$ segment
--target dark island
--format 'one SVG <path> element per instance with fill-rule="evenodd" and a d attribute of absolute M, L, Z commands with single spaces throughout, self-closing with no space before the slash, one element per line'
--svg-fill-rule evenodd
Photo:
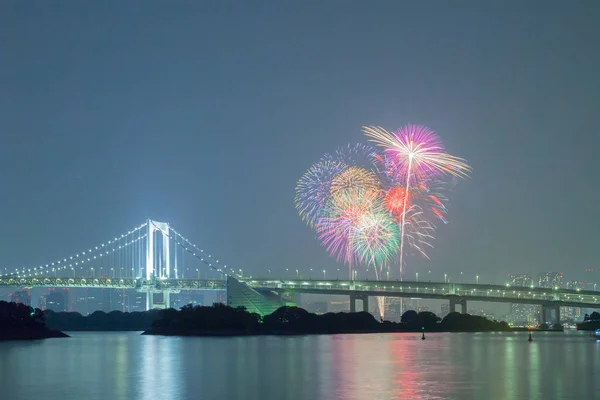
<path fill-rule="evenodd" d="M 577 324 L 577 330 L 588 331 L 594 331 L 600 329 L 600 313 L 596 312 L 592 312 L 591 314 L 585 314 L 583 322 Z"/>
<path fill-rule="evenodd" d="M 46 324 L 49 328 L 64 331 L 144 331 L 151 328 L 154 321 L 158 319 L 160 315 L 160 310 L 155 310 L 136 312 L 130 312 L 112 311 L 107 313 L 103 311 L 96 311 L 86 316 L 76 312 L 55 312 L 51 310 L 45 310 L 44 313 Z"/>
<path fill-rule="evenodd" d="M 53 338 L 68 337 L 69 336 L 59 331 L 48 328 L 45 323 L 44 315 L 40 309 L 34 309 L 26 305 L 19 303 L 0 301 L 0 341 L 9 340 L 31 340 Z"/>
<path fill-rule="evenodd" d="M 509 331 L 510 328 L 506 322 L 491 321 L 483 317 L 456 313 L 450 313 L 442 320 L 432 312 L 422 312 L 408 311 L 403 314 L 401 322 L 397 323 L 388 321 L 379 322 L 368 312 L 346 313 L 342 312 L 317 315 L 298 307 L 282 307 L 271 314 L 262 317 L 254 313 L 250 313 L 243 307 L 234 308 L 221 304 L 215 304 L 211 307 L 187 305 L 178 310 L 173 309 L 161 310 L 151 328 L 145 331 L 144 335 L 187 336 L 220 336 L 269 335 L 326 334 L 355 333 L 416 332 L 474 332 Z"/>

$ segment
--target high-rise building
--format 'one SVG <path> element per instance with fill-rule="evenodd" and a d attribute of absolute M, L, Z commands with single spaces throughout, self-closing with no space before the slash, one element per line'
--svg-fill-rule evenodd
<path fill-rule="evenodd" d="M 42 311 L 47 309 L 47 295 L 45 294 L 41 295 L 40 294 L 39 301 L 39 307 Z"/>
<path fill-rule="evenodd" d="M 325 301 L 319 301 L 312 303 L 307 311 L 312 312 L 318 314 L 323 314 L 327 313 L 328 309 L 328 303 Z"/>
<path fill-rule="evenodd" d="M 92 311 L 100 310 L 108 313 L 115 310 L 122 311 L 124 310 L 125 306 L 124 307 L 125 301 L 124 290 L 114 289 L 100 289 L 97 297 L 99 301 L 98 308 Z"/>
<path fill-rule="evenodd" d="M 449 314 L 449 304 L 446 302 L 445 302 L 441 304 L 441 313 L 440 317 L 442 318 L 448 314 Z"/>
<path fill-rule="evenodd" d="M 386 297 L 384 305 L 384 311 L 385 319 L 391 321 L 400 321 L 401 315 L 400 311 L 401 309 L 401 299 L 396 297 Z M 378 311 L 378 304 L 377 309 Z"/>
<path fill-rule="evenodd" d="M 129 291 L 129 295 L 127 303 L 127 308 L 129 312 L 138 312 L 146 310 L 146 305 L 145 294 L 140 292 L 134 291 Z"/>
<path fill-rule="evenodd" d="M 100 294 L 100 289 L 91 288 L 91 289 L 85 288 L 77 293 L 74 306 L 74 311 L 78 312 L 83 315 L 88 315 L 101 308 L 102 303 L 98 295 Z"/>
<path fill-rule="evenodd" d="M 512 286 L 525 287 L 531 287 L 534 283 L 533 279 L 532 279 L 531 275 L 527 274 L 509 274 L 508 276 L 509 280 L 509 284 Z"/>
<path fill-rule="evenodd" d="M 178 294 L 171 296 L 171 308 L 179 309 L 185 305 L 190 304 L 194 306 L 201 306 L 205 305 L 204 302 L 204 293 L 199 293 L 195 291 L 182 291 Z"/>
<path fill-rule="evenodd" d="M 536 306 L 527 304 L 510 303 L 509 308 L 509 319 L 514 325 L 521 326 L 528 326 L 535 323 L 535 316 Z M 510 286 L 523 287 L 534 287 L 534 282 L 531 276 L 532 275 L 520 273 L 521 274 L 509 274 L 508 277 Z"/>
<path fill-rule="evenodd" d="M 561 319 L 571 319 L 575 322 L 583 320 L 583 314 L 581 308 L 577 307 L 561 307 Z M 585 290 L 586 286 L 585 282 L 577 281 L 571 281 L 566 283 L 566 288 L 570 290 Z"/>
<path fill-rule="evenodd" d="M 563 281 L 563 272 L 544 272 L 539 275 L 539 288 L 561 288 Z"/>
<path fill-rule="evenodd" d="M 21 303 L 26 305 L 31 306 L 31 296 L 29 292 L 25 290 L 20 290 L 10 294 L 10 298 L 11 302 Z"/>
<path fill-rule="evenodd" d="M 55 290 L 50 292 L 47 296 L 46 301 L 46 305 L 47 309 L 57 312 L 63 312 L 67 311 L 67 299 L 68 295 L 66 291 Z"/>
<path fill-rule="evenodd" d="M 592 268 L 589 268 L 585 269 L 584 274 L 585 290 L 596 290 L 597 280 L 596 271 Z"/>
<path fill-rule="evenodd" d="M 566 283 L 566 289 L 573 290 L 585 290 L 586 288 L 586 283 L 581 281 L 570 281 Z"/>
<path fill-rule="evenodd" d="M 227 292 L 223 291 L 224 292 L 218 292 L 217 299 L 217 301 L 218 303 L 227 304 Z"/>

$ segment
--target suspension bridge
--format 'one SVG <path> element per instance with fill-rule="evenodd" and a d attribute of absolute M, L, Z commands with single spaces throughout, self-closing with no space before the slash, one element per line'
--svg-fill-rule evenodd
<path fill-rule="evenodd" d="M 112 239 L 65 258 L 31 268 L 18 268 L 0 277 L 0 287 L 22 287 L 26 288 L 41 287 L 122 289 L 133 289 L 145 294 L 147 310 L 154 308 L 169 308 L 171 294 L 178 293 L 182 290 L 227 290 L 226 275 L 237 275 L 218 260 L 191 242 L 167 223 L 149 219 L 142 224 Z M 196 274 L 184 263 L 191 258 L 197 264 L 204 264 L 205 269 L 195 268 Z M 203 271 L 206 279 L 199 279 Z M 211 278 L 206 277 L 210 272 Z"/>
<path fill-rule="evenodd" d="M 146 309 L 171 308 L 171 295 L 190 290 L 206 290 L 227 291 L 227 304 L 234 306 L 243 306 L 250 311 L 265 315 L 290 302 L 286 300 L 291 294 L 300 293 L 327 295 L 345 295 L 350 297 L 350 311 L 356 311 L 356 300 L 362 301 L 363 310 L 368 310 L 368 297 L 404 297 L 436 299 L 449 301 L 452 312 L 458 304 L 465 313 L 467 301 L 517 303 L 541 305 L 544 313 L 553 311 L 556 321 L 560 319 L 560 307 L 600 308 L 600 292 L 556 288 L 512 287 L 508 285 L 470 284 L 442 282 L 425 282 L 322 279 L 287 279 L 271 277 L 267 279 L 244 277 L 241 272 L 229 267 L 191 242 L 167 223 L 149 219 L 137 227 L 96 246 L 59 260 L 31 268 L 17 268 L 0 276 L 0 287 L 30 287 L 132 289 L 145 294 Z M 196 266 L 203 264 L 204 268 Z"/>

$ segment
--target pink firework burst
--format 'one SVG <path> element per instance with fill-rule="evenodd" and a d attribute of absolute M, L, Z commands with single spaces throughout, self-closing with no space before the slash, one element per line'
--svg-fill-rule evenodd
<path fill-rule="evenodd" d="M 470 171 L 470 167 L 462 159 L 446 153 L 440 139 L 434 131 L 424 126 L 418 125 L 407 125 L 391 133 L 380 127 L 367 127 L 363 128 L 365 135 L 371 138 L 371 141 L 385 148 L 386 159 L 396 179 L 402 182 L 419 182 L 443 174 L 447 174 L 459 177 L 466 177 Z"/>

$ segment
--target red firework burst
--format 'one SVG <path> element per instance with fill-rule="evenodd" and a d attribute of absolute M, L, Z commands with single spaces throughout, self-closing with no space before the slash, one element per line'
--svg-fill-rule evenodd
<path fill-rule="evenodd" d="M 395 216 L 401 215 L 405 207 L 408 209 L 410 206 L 410 195 L 403 186 L 394 186 L 387 192 L 384 198 L 384 202 L 386 209 L 392 213 Z M 404 203 L 406 198 L 406 204 Z"/>

